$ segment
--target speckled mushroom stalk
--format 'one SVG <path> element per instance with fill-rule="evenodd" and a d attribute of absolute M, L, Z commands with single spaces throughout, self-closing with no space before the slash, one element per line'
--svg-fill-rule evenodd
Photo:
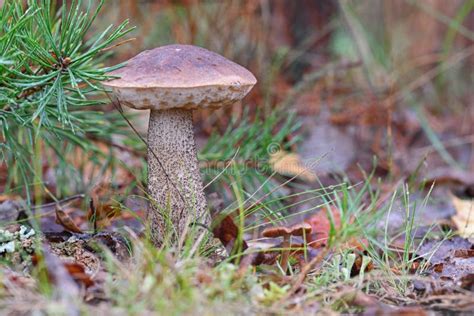
<path fill-rule="evenodd" d="M 118 78 L 103 84 L 112 89 L 113 95 L 121 104 L 137 109 L 150 110 L 150 117 L 148 131 L 148 191 L 151 198 L 147 216 L 151 230 L 151 239 L 156 246 L 160 246 L 166 241 L 175 246 L 181 241 L 193 223 L 208 225 L 210 221 L 200 175 L 192 124 L 192 111 L 201 108 L 218 108 L 240 101 L 252 88 L 256 82 L 255 77 L 243 67 L 217 54 L 196 46 L 186 45 L 168 45 L 143 52 L 128 61 L 126 66 L 110 73 Z"/>
<path fill-rule="evenodd" d="M 175 242 L 191 223 L 190 219 L 205 224 L 209 223 L 206 200 L 204 195 L 196 151 L 191 110 L 179 109 L 172 109 L 168 110 L 151 110 L 148 132 L 148 190 L 156 204 L 152 205 L 153 211 L 148 213 L 149 220 L 152 232 L 159 232 L 159 234 L 152 234 L 152 238 L 155 244 L 162 243 L 161 236 L 175 236 L 176 240 L 170 242 Z M 166 173 L 155 158 L 153 152 L 158 155 Z"/>

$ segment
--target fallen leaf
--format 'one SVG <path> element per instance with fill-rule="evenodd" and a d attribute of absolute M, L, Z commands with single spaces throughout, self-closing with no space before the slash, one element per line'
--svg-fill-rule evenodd
<path fill-rule="evenodd" d="M 461 237 L 470 239 L 474 238 L 474 207 L 473 198 L 462 199 L 454 195 L 451 195 L 451 199 L 455 209 L 457 213 L 451 217 L 452 220 L 457 228 L 458 232 Z"/>
<path fill-rule="evenodd" d="M 317 180 L 316 174 L 305 166 L 304 165 L 299 155 L 297 154 L 284 151 L 280 150 L 275 153 L 270 155 L 269 163 L 274 171 L 282 175 L 290 177 L 295 177 L 303 181 L 308 182 L 313 182 Z"/>
<path fill-rule="evenodd" d="M 231 213 L 224 214 L 222 210 L 224 207 L 224 200 L 215 192 L 208 195 L 209 203 L 209 208 L 212 220 L 211 226 L 211 230 L 215 238 L 219 239 L 226 249 L 227 253 L 232 256 L 232 255 L 242 253 L 248 249 L 248 245 L 243 238 L 239 228 L 235 223 L 231 211 Z M 261 259 L 258 256 L 253 259 L 249 258 L 245 259 L 244 267 Z M 244 258 L 238 256 L 238 261 Z"/>
<path fill-rule="evenodd" d="M 303 124 L 302 128 L 306 136 L 304 141 L 299 147 L 298 152 L 304 164 L 313 172 L 321 176 L 331 174 L 345 172 L 352 164 L 356 157 L 357 149 L 357 144 L 354 137 L 333 124 L 329 120 L 329 116 L 333 113 L 324 107 L 317 117 L 307 117 L 302 119 Z"/>
<path fill-rule="evenodd" d="M 409 272 L 412 273 L 416 273 L 418 270 L 421 264 L 420 261 L 415 261 L 413 262 L 412 262 L 409 268 Z"/>
<path fill-rule="evenodd" d="M 209 271 L 205 271 L 200 269 L 201 270 L 198 270 L 194 277 L 195 277 L 195 280 L 198 285 L 204 285 L 208 286 L 212 284 L 214 280 L 210 272 Z"/>
<path fill-rule="evenodd" d="M 265 250 L 254 247 L 250 249 L 247 243 L 244 239 L 241 239 L 239 227 L 235 223 L 232 214 L 224 214 L 220 211 L 224 208 L 224 200 L 218 195 L 220 194 L 214 192 L 208 195 L 209 207 L 212 219 L 211 229 L 215 237 L 219 239 L 226 249 L 227 253 L 231 255 L 237 254 L 237 250 L 242 254 L 245 250 L 251 250 L 237 258 L 239 261 L 239 270 L 238 275 L 244 275 L 249 266 L 255 266 L 263 264 L 273 264 L 277 256 L 275 252 L 266 253 Z"/>
<path fill-rule="evenodd" d="M 82 284 L 87 288 L 95 284 L 92 279 L 85 271 L 84 267 L 78 263 L 69 263 L 61 261 L 59 257 L 52 253 L 50 247 L 44 244 L 41 254 L 36 254 L 32 256 L 32 264 L 38 268 L 40 273 L 44 273 L 48 280 L 55 285 L 54 289 L 57 293 L 58 297 L 66 302 L 71 302 L 80 295 L 80 290 L 78 286 Z M 75 312 L 72 315 L 80 314 Z M 76 307 L 72 305 L 70 306 L 76 308 Z"/>
<path fill-rule="evenodd" d="M 239 229 L 235 223 L 231 215 L 227 215 L 223 216 L 219 216 L 213 219 L 212 230 L 214 236 L 220 240 L 226 249 L 229 255 L 233 254 L 240 249 L 241 252 L 245 251 L 248 247 L 247 243 L 242 238 L 242 242 L 237 242 L 240 238 L 240 234 Z"/>
<path fill-rule="evenodd" d="M 71 232 L 77 233 L 81 233 L 82 234 L 83 232 L 74 222 L 70 216 L 62 209 L 60 205 L 57 205 L 55 210 L 56 216 L 56 223 L 60 224 L 62 227 Z"/>
<path fill-rule="evenodd" d="M 433 271 L 437 273 L 442 273 L 444 268 L 444 264 L 443 263 L 440 263 L 433 265 Z"/>
<path fill-rule="evenodd" d="M 310 224 L 312 228 L 312 232 L 308 239 L 308 245 L 314 248 L 324 247 L 328 240 L 331 227 L 331 223 L 327 209 L 322 209 L 314 215 L 304 221 Z M 328 212 L 331 212 L 334 223 L 336 229 L 340 227 L 341 223 L 340 214 L 338 210 L 334 207 L 330 207 Z"/>
<path fill-rule="evenodd" d="M 474 256 L 474 249 L 457 249 L 456 251 L 455 249 L 453 256 L 457 258 L 473 258 Z"/>
<path fill-rule="evenodd" d="M 94 231 L 107 227 L 111 224 L 112 220 L 120 216 L 121 214 L 121 208 L 118 202 L 113 200 L 114 193 L 111 188 L 111 181 L 102 181 L 95 186 L 91 191 L 91 199 L 87 216 L 88 221 L 93 224 Z"/>
<path fill-rule="evenodd" d="M 427 260 L 432 264 L 443 263 L 454 258 L 456 258 L 454 254 L 466 250 L 473 249 L 474 245 L 467 240 L 460 237 L 454 237 L 449 239 L 440 241 L 438 240 L 428 240 L 423 243 L 417 250 L 415 255 Z"/>
<path fill-rule="evenodd" d="M 94 285 L 94 281 L 91 278 L 85 271 L 84 266 L 78 263 L 72 262 L 73 263 L 68 262 L 64 262 L 64 266 L 69 274 L 77 284 L 83 284 L 86 288 L 91 286 Z"/>
<path fill-rule="evenodd" d="M 460 280 L 460 287 L 467 290 L 472 292 L 474 289 L 474 273 L 472 273 L 462 277 Z"/>
<path fill-rule="evenodd" d="M 471 274 L 474 274 L 474 260 L 473 253 L 474 245 L 466 239 L 457 236 L 450 239 L 440 241 L 436 240 L 428 240 L 419 247 L 416 255 L 428 261 L 429 265 L 426 271 L 427 275 L 431 278 L 443 281 L 443 282 L 448 289 L 453 285 L 459 284 L 465 278 Z"/>
<path fill-rule="evenodd" d="M 69 231 L 63 231 L 61 232 L 43 232 L 43 234 L 46 240 L 51 243 L 59 243 L 67 241 L 72 235 Z"/>

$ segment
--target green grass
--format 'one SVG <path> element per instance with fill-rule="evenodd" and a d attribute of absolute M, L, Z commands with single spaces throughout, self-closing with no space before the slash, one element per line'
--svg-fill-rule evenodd
<path fill-rule="evenodd" d="M 37 286 L 31 290 L 19 289 L 13 293 L 0 292 L 0 305 L 6 311 L 24 308 L 21 304 L 24 296 L 34 301 L 30 308 L 40 310 L 49 314 L 64 314 L 74 308 L 90 315 L 106 310 L 112 314 L 144 315 L 150 313 L 175 315 L 184 314 L 214 315 L 225 309 L 228 314 L 257 314 L 265 312 L 283 313 L 295 308 L 295 301 L 302 311 L 317 303 L 321 310 L 333 310 L 339 312 L 358 312 L 363 308 L 350 303 L 350 298 L 358 291 L 378 297 L 383 301 L 387 293 L 403 302 L 406 295 L 410 293 L 411 280 L 422 276 L 424 265 L 420 265 L 415 272 L 411 269 L 413 262 L 419 259 L 416 254 L 418 245 L 424 240 L 415 240 L 411 237 L 417 228 L 413 220 L 418 206 L 410 200 L 410 195 L 405 186 L 395 191 L 384 203 L 380 203 L 380 195 L 372 186 L 373 179 L 370 175 L 363 183 L 354 185 L 342 184 L 331 189 L 325 188 L 320 191 L 309 191 L 300 194 L 317 195 L 325 200 L 322 209 L 330 206 L 337 209 L 341 218 L 341 227 L 332 226 L 329 231 L 328 252 L 321 262 L 308 274 L 302 286 L 306 288 L 306 292 L 286 297 L 300 272 L 300 268 L 293 263 L 290 272 L 290 278 L 284 276 L 281 269 L 263 265 L 256 268 L 241 269 L 227 258 L 218 242 L 212 242 L 212 250 L 195 244 L 195 237 L 179 253 L 169 248 L 156 249 L 144 239 L 136 237 L 130 230 L 128 236 L 132 250 L 130 259 L 118 260 L 107 249 L 101 252 L 103 268 L 107 271 L 103 276 L 103 293 L 99 295 L 105 300 L 100 304 L 86 304 L 79 299 L 65 302 L 58 299 L 59 286 L 53 283 L 49 284 L 41 273 L 32 272 Z M 406 222 L 398 232 L 391 232 L 388 228 L 388 216 L 397 199 L 402 202 L 406 210 Z M 373 270 L 368 273 L 363 270 L 357 275 L 351 277 L 351 270 L 358 256 L 362 257 L 362 267 L 373 264 Z M 236 185 L 234 192 L 239 209 L 245 210 L 244 197 L 247 193 Z M 406 235 L 402 249 L 394 249 L 391 243 L 402 235 Z M 349 241 L 358 241 L 364 248 L 358 251 L 347 245 Z M 270 208 L 275 201 L 270 198 L 261 202 L 262 208 Z M 236 224 L 246 223 L 240 230 L 246 231 L 256 228 L 245 220 Z M 285 203 L 285 198 L 280 198 L 280 202 Z M 284 222 L 283 216 L 278 223 Z"/>

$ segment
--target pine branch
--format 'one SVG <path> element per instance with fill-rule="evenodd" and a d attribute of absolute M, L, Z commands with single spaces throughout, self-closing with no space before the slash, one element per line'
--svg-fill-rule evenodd
<path fill-rule="evenodd" d="M 100 61 L 101 55 L 106 51 L 124 43 L 123 37 L 132 30 L 126 21 L 116 27 L 110 26 L 103 31 L 91 34 L 91 28 L 105 2 L 88 1 L 87 7 L 83 0 L 73 0 L 69 6 L 65 4 L 56 8 L 56 1 L 46 0 L 29 0 L 25 6 L 22 1 L 7 0 L 0 9 L 0 160 L 9 167 L 7 188 L 17 186 L 30 198 L 30 188 L 35 179 L 41 179 L 41 161 L 46 158 L 40 156 L 45 152 L 54 152 L 62 170 L 57 171 L 65 173 L 72 169 L 66 158 L 68 152 L 77 148 L 87 151 L 96 149 L 92 141 L 85 137 L 86 133 L 95 135 L 103 139 L 110 139 L 115 134 L 124 134 L 126 127 L 118 115 L 105 114 L 98 111 L 90 111 L 89 108 L 104 104 L 97 96 L 104 96 L 100 82 L 108 79 L 107 73 L 112 68 L 101 66 Z"/>

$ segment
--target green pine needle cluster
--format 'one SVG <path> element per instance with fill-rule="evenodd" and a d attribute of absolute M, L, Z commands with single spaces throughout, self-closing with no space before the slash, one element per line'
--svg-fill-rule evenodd
<path fill-rule="evenodd" d="M 125 128 L 123 121 L 115 114 L 104 114 L 99 107 L 104 104 L 103 88 L 98 83 L 107 79 L 106 73 L 112 69 L 101 64 L 110 47 L 130 31 L 127 20 L 116 27 L 110 26 L 101 32 L 90 28 L 103 6 L 104 2 L 73 0 L 69 6 L 65 4 L 58 8 L 53 0 L 32 0 L 28 1 L 6 0 L 0 11 L 0 163 L 8 165 L 7 190 L 15 188 L 26 194 L 30 201 L 31 186 L 43 185 L 41 174 L 41 156 L 45 150 L 54 151 L 58 164 L 66 167 L 57 171 L 65 173 L 68 165 L 64 160 L 66 152 L 78 147 L 85 152 L 94 150 L 94 146 L 85 135 L 108 139 Z"/>

